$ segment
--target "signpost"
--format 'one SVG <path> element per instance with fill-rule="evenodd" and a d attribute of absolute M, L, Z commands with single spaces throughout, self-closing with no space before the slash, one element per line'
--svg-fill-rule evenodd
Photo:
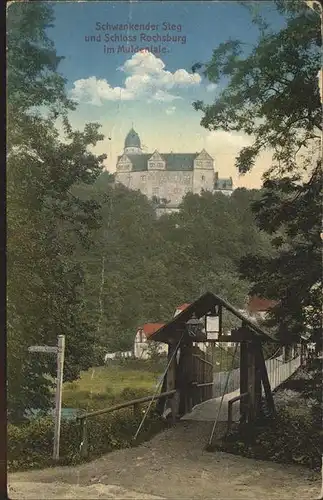
<path fill-rule="evenodd" d="M 55 421 L 54 434 L 53 457 L 54 461 L 59 459 L 60 432 L 61 420 L 62 390 L 63 386 L 63 373 L 64 367 L 65 345 L 65 335 L 58 335 L 58 342 L 57 346 L 30 346 L 28 349 L 29 352 L 36 353 L 53 353 L 57 354 L 57 376 L 56 383 L 55 406 Z"/>
<path fill-rule="evenodd" d="M 30 352 L 47 353 L 56 353 L 58 352 L 58 348 L 55 346 L 32 346 L 28 348 L 29 353 Z"/>

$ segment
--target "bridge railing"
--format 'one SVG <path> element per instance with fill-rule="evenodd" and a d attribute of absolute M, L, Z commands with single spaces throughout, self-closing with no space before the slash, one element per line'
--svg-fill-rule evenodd
<path fill-rule="evenodd" d="M 88 455 L 88 443 L 87 420 L 102 415 L 111 413 L 126 408 L 133 407 L 134 414 L 137 415 L 139 410 L 140 405 L 146 403 L 159 400 L 163 398 L 175 396 L 176 390 L 172 390 L 155 395 L 148 396 L 124 402 L 104 409 L 91 412 L 81 415 L 77 417 L 77 421 L 80 423 L 82 439 L 80 449 L 81 455 L 85 457 Z"/>
<path fill-rule="evenodd" d="M 266 365 L 269 379 L 272 390 L 276 389 L 281 384 L 294 373 L 301 363 L 300 355 L 297 356 L 288 361 L 284 362 L 282 356 L 274 357 L 267 359 L 265 363 Z M 228 371 L 216 372 L 213 377 L 213 392 L 212 397 L 215 398 L 220 397 L 224 391 Z M 240 383 L 240 368 L 237 368 L 233 370 L 232 369 L 225 393 L 228 394 L 239 389 Z"/>
<path fill-rule="evenodd" d="M 275 389 L 291 376 L 299 367 L 301 363 L 300 356 L 297 356 L 285 362 L 281 357 L 270 359 L 266 361 L 267 371 L 272 391 Z"/>

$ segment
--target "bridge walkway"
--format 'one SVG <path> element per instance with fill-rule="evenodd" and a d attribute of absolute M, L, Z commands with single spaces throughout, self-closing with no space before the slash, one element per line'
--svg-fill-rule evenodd
<path fill-rule="evenodd" d="M 210 399 L 194 407 L 191 412 L 182 417 L 183 420 L 204 421 L 215 421 L 218 415 L 219 409 L 221 407 L 220 413 L 218 418 L 218 422 L 227 422 L 228 416 L 228 402 L 235 397 L 240 395 L 240 389 L 235 390 L 235 391 L 225 394 L 221 405 L 222 396 Z M 272 391 L 273 391 L 277 388 L 295 372 L 300 367 L 300 356 L 298 356 L 293 359 L 285 363 L 282 361 L 281 357 L 270 359 L 266 361 L 268 375 Z M 240 417 L 239 408 L 239 401 L 233 405 L 232 421 L 238 422 Z"/>

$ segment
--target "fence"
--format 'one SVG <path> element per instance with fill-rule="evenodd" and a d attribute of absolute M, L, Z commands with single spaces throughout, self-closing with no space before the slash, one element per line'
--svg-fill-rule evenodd
<path fill-rule="evenodd" d="M 286 362 L 283 361 L 282 356 L 277 357 L 266 360 L 266 365 L 271 388 L 273 390 L 281 384 L 294 373 L 301 363 L 300 355 Z M 226 390 L 224 391 L 228 373 L 227 371 L 215 373 L 213 377 L 213 390 L 212 397 L 215 398 L 222 396 L 223 392 L 226 394 L 234 392 L 240 388 L 240 368 L 232 370 Z"/>
<path fill-rule="evenodd" d="M 157 401 L 164 398 L 169 397 L 173 398 L 175 396 L 176 390 L 172 390 L 170 391 L 164 392 L 156 395 L 144 397 L 129 401 L 104 409 L 95 411 L 81 415 L 77 417 L 77 421 L 80 423 L 82 440 L 80 447 L 80 451 L 81 455 L 85 457 L 88 456 L 88 440 L 87 423 L 88 419 L 101 415 L 111 413 L 126 408 L 133 407 L 134 414 L 138 414 L 139 407 L 143 404 L 148 402 Z"/>

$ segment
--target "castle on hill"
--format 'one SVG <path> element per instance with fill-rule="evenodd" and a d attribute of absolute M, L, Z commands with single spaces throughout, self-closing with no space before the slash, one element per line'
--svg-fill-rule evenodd
<path fill-rule="evenodd" d="M 118 156 L 117 160 L 115 181 L 133 190 L 139 190 L 150 199 L 158 202 L 157 214 L 170 213 L 177 210 L 184 196 L 189 192 L 200 194 L 202 190 L 214 192 L 218 191 L 230 196 L 233 191 L 232 178 L 220 179 L 214 169 L 214 160 L 204 148 L 200 153 L 162 153 L 156 150 L 152 153 L 143 153 L 140 138 L 136 131 L 132 128 L 126 136 L 123 155 Z"/>

